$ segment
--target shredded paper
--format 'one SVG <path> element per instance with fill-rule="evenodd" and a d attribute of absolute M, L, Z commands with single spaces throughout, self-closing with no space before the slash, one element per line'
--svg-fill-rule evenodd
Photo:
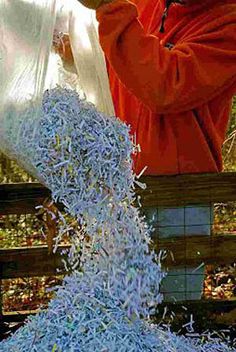
<path fill-rule="evenodd" d="M 132 154 L 137 153 L 138 149 L 131 140 L 129 128 L 116 117 L 106 116 L 72 90 L 58 87 L 45 92 L 36 124 L 29 116 L 36 113 L 34 105 L 22 107 L 18 110 L 8 107 L 4 129 L 6 137 L 12 146 L 12 154 L 18 155 L 21 160 L 27 160 L 27 165 L 43 184 L 51 190 L 53 201 L 64 203 L 65 212 L 76 219 L 78 229 L 71 238 L 72 245 L 68 252 L 68 265 L 73 269 L 71 274 L 66 275 L 61 286 L 55 288 L 55 297 L 49 303 L 48 309 L 42 310 L 35 316 L 30 316 L 25 325 L 0 344 L 0 352 L 113 352 L 194 352 L 226 352 L 235 351 L 219 339 L 214 339 L 209 336 L 204 344 L 199 336 L 189 338 L 172 333 L 168 327 L 153 325 L 150 319 L 162 297 L 159 291 L 160 282 L 165 275 L 161 270 L 160 259 L 150 248 L 152 230 L 146 223 L 135 203 L 135 184 L 139 183 L 132 170 Z M 70 227 L 70 222 L 59 212 L 61 224 L 54 246 L 55 252 L 63 235 Z M 84 233 L 88 234 L 89 240 L 84 240 Z M 18 137 L 11 133 L 18 129 Z"/>

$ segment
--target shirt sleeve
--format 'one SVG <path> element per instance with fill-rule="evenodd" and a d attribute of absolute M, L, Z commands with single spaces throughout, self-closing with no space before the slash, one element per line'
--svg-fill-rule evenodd
<path fill-rule="evenodd" d="M 115 0 L 111 3 L 103 5 L 96 11 L 96 16 L 99 23 L 99 40 L 106 57 L 121 82 L 140 100 L 154 112 L 163 114 L 170 113 L 176 113 L 194 109 L 224 92 L 225 88 L 236 92 L 236 9 L 219 17 L 215 16 L 210 23 L 206 23 L 197 32 L 193 33 L 177 44 L 170 50 L 162 45 L 160 39 L 156 36 L 146 34 L 139 20 L 136 6 L 127 0 Z"/>

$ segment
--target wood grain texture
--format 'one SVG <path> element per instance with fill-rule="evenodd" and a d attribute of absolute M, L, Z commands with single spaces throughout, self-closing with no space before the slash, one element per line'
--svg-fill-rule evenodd
<path fill-rule="evenodd" d="M 0 184 L 0 215 L 14 214 L 18 214 L 35 213 L 36 211 L 35 207 L 42 204 L 46 197 L 50 197 L 51 194 L 49 190 L 38 183 L 21 183 L 17 184 Z"/>
<path fill-rule="evenodd" d="M 224 265 L 233 263 L 236 259 L 236 236 L 232 234 L 227 235 L 210 236 L 189 236 L 175 237 L 168 239 L 158 240 L 158 237 L 154 239 L 152 248 L 157 252 L 161 249 L 167 251 L 167 255 L 163 262 L 163 266 L 171 268 L 182 267 L 197 267 L 202 264 L 218 264 L 216 265 L 224 264 Z"/>
<path fill-rule="evenodd" d="M 61 251 L 69 246 L 59 246 L 57 253 L 53 254 L 48 254 L 48 246 L 37 246 L 39 247 L 25 248 L 1 249 L 0 252 L 0 261 L 2 277 L 0 278 L 4 279 L 24 277 L 49 276 L 58 274 L 56 268 L 62 269 L 63 267 L 61 260 L 66 256 L 61 256 Z"/>
<path fill-rule="evenodd" d="M 147 176 L 140 178 L 140 182 L 146 183 L 147 186 L 145 190 L 137 188 L 135 193 L 140 196 L 143 207 L 164 206 L 176 206 L 206 203 L 211 203 L 232 201 L 236 201 L 236 172 L 222 173 L 184 175 L 164 176 Z M 0 215 L 11 214 L 35 213 L 35 207 L 43 203 L 44 199 L 50 196 L 50 191 L 38 183 L 23 183 L 19 184 L 0 184 Z M 60 210 L 63 207 L 59 205 Z"/>
<path fill-rule="evenodd" d="M 154 240 L 152 248 L 158 253 L 161 249 L 167 251 L 167 257 L 162 261 L 163 267 L 173 268 L 180 267 L 197 267 L 202 264 L 229 264 L 235 261 L 236 257 L 236 235 L 203 236 L 199 236 L 179 237 L 158 241 L 158 239 Z M 60 246 L 57 253 L 49 255 L 47 246 L 38 246 L 40 247 L 26 248 L 0 249 L 0 260 L 2 279 L 22 277 L 28 277 L 48 275 L 53 275 L 57 274 L 56 268 L 63 269 L 60 252 L 70 246 Z"/>
<path fill-rule="evenodd" d="M 233 173 L 223 173 L 201 174 L 188 175 L 166 176 L 160 176 L 156 177 L 147 176 L 142 179 L 146 184 L 147 186 L 146 190 L 137 189 L 137 193 L 142 197 L 142 204 L 147 207 L 156 206 L 167 206 L 188 205 L 204 203 L 212 203 L 230 201 L 236 201 L 236 173 L 232 172 Z"/>

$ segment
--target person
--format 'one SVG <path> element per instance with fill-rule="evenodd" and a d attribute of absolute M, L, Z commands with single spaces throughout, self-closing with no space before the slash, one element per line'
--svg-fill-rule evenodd
<path fill-rule="evenodd" d="M 226 135 L 232 103 L 232 98 L 236 91 L 236 0 L 111 0 L 78 0 L 85 6 L 96 11 L 96 17 L 99 24 L 99 41 L 105 55 L 110 85 L 116 116 L 131 126 L 131 133 L 135 134 L 137 143 L 141 146 L 141 152 L 134 156 L 134 170 L 138 175 L 146 166 L 145 175 L 172 175 L 192 173 L 204 173 L 219 172 L 223 170 L 222 155 L 222 145 Z M 165 237 L 180 235 L 184 231 L 191 235 L 204 234 L 209 235 L 211 231 L 208 219 L 212 217 L 212 205 L 207 204 L 196 207 L 168 209 L 150 209 L 146 213 L 149 223 L 153 221 L 158 225 L 160 236 Z M 204 265 L 198 273 L 198 279 L 191 274 L 194 269 L 187 272 L 184 268 L 170 272 L 163 286 L 165 300 L 200 299 L 204 272 Z M 186 231 L 186 213 L 189 217 L 188 227 Z"/>

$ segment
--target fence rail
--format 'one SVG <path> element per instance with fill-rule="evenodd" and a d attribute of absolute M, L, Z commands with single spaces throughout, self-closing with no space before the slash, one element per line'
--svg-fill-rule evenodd
<path fill-rule="evenodd" d="M 236 201 L 236 172 L 231 172 L 227 173 L 221 173 L 165 176 L 147 176 L 140 178 L 140 182 L 146 183 L 147 186 L 145 190 L 138 188 L 136 190 L 137 195 L 141 196 L 143 207 L 162 206 L 171 206 L 190 205 L 204 203 L 216 203 L 230 201 Z M 35 213 L 35 206 L 41 205 L 45 198 L 50 197 L 50 190 L 37 183 L 21 183 L 17 184 L 0 184 L 0 215 L 12 214 Z"/>
<path fill-rule="evenodd" d="M 230 235 L 204 236 L 192 236 L 188 237 L 184 236 L 170 238 L 172 239 L 153 240 L 153 247 L 156 251 L 163 250 L 167 250 L 167 255 L 163 262 L 163 267 L 173 268 L 186 266 L 197 267 L 203 263 L 207 265 L 222 264 L 230 264 L 234 262 L 236 258 L 236 235 Z M 1 278 L 6 279 L 22 277 L 28 277 L 58 274 L 57 267 L 64 275 L 63 264 L 61 259 L 66 257 L 61 255 L 61 251 L 71 246 L 58 246 L 58 251 L 54 254 L 49 254 L 47 246 L 29 247 L 22 248 L 0 249 Z"/>
<path fill-rule="evenodd" d="M 164 176 L 153 176 L 143 177 L 139 180 L 147 185 L 146 189 L 137 188 L 136 193 L 140 196 L 143 207 L 160 206 L 168 206 L 191 205 L 202 203 L 217 202 L 236 201 L 236 172 L 230 173 L 221 173 L 203 174 Z M 197 266 L 204 262 L 206 264 L 215 264 L 220 263 L 229 264 L 236 260 L 236 236 L 229 234 L 206 237 L 208 236 L 189 236 L 185 235 L 161 240 L 158 238 L 158 234 L 154 232 L 153 237 L 153 247 L 156 251 L 161 249 L 166 250 L 169 254 L 163 262 L 163 266 L 172 267 L 187 265 Z M 57 267 L 62 268 L 60 250 L 55 254 L 48 254 L 47 246 L 40 246 L 33 248 L 22 248 L 0 249 L 0 256 L 1 278 L 10 278 L 22 276 L 35 276 L 43 274 L 41 273 L 55 274 Z M 0 215 L 35 213 L 35 207 L 42 204 L 43 201 L 50 196 L 50 191 L 38 183 L 21 183 L 17 184 L 0 184 Z M 61 203 L 58 207 L 62 208 Z"/>
<path fill-rule="evenodd" d="M 230 173 L 221 173 L 167 176 L 155 176 L 143 177 L 139 180 L 147 185 L 146 189 L 137 189 L 135 193 L 141 197 L 141 202 L 143 207 L 165 206 L 169 207 L 200 204 L 207 203 L 222 203 L 232 201 L 236 201 L 236 172 Z M 179 236 L 175 238 L 160 240 L 154 231 L 153 238 L 153 248 L 156 250 L 164 249 L 169 253 L 163 262 L 163 266 L 169 267 L 184 266 L 197 266 L 202 263 L 207 264 L 229 264 L 235 261 L 236 257 L 236 236 L 231 234 L 225 234 L 214 236 Z M 69 246 L 60 246 L 57 254 L 49 254 L 47 246 L 40 246 L 36 247 L 3 249 L 0 250 L 0 280 L 10 278 L 52 275 L 58 274 L 57 269 L 62 270 L 61 256 L 60 252 Z M 45 199 L 51 195 L 48 189 L 37 183 L 22 183 L 18 184 L 0 184 L 0 215 L 17 214 L 32 214 L 36 212 L 35 207 L 42 204 Z M 231 308 L 236 306 L 234 301 Z M 58 204 L 61 210 L 62 205 Z"/>

